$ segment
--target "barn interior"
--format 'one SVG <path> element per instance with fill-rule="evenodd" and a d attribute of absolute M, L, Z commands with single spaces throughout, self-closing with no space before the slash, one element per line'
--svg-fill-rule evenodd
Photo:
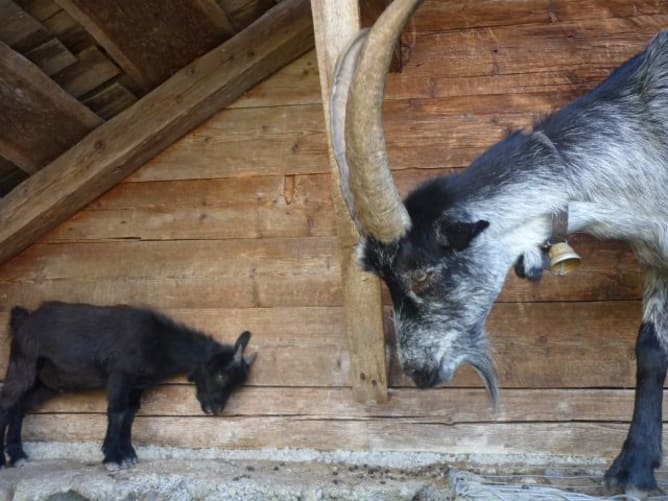
<path fill-rule="evenodd" d="M 432 486 L 447 490 L 444 468 L 454 464 L 480 471 L 586 466 L 586 475 L 600 475 L 621 448 L 632 416 L 635 379 L 634 343 L 640 321 L 640 270 L 628 245 L 575 234 L 570 241 L 584 261 L 576 273 L 561 277 L 546 275 L 538 284 L 519 279 L 511 271 L 487 323 L 501 384 L 501 405 L 494 411 L 474 370 L 462 367 L 452 382 L 427 390 L 417 389 L 398 367 L 388 292 L 376 280 L 357 271 L 351 256 L 356 238 L 333 177 L 322 96 L 331 82 L 333 16 L 370 26 L 390 0 L 337 1 L 313 0 L 208 0 L 163 2 L 156 0 L 0 0 L 0 374 L 5 373 L 9 351 L 8 311 L 17 303 L 32 309 L 45 300 L 151 305 L 228 343 L 245 328 L 253 332 L 251 347 L 259 353 L 247 386 L 233 397 L 222 417 L 204 416 L 186 377 L 174 379 L 147 394 L 133 429 L 140 460 L 240 458 L 241 466 L 225 475 L 243 483 L 251 472 L 276 483 L 280 465 L 253 467 L 256 461 L 329 461 L 312 489 L 341 489 L 352 484 L 360 468 L 382 468 L 372 480 L 377 489 Z M 537 117 L 554 110 L 596 86 L 614 68 L 643 49 L 655 33 L 668 24 L 666 0 L 425 0 L 401 35 L 387 84 L 384 111 L 385 130 L 394 179 L 403 195 L 429 177 L 459 171 L 510 130 L 530 127 Z M 53 461 L 59 478 L 69 478 L 63 460 L 100 463 L 99 446 L 107 424 L 104 392 L 60 395 L 26 417 L 23 434 L 34 462 L 19 471 L 0 471 L 0 485 L 14 492 L 19 482 L 39 474 L 40 462 Z M 407 468 L 421 468 L 415 479 L 381 479 L 383 468 Z M 332 464 L 341 462 L 351 481 L 332 483 Z"/>

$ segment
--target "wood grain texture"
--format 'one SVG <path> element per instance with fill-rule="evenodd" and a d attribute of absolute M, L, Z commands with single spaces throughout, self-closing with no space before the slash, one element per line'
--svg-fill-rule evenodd
<path fill-rule="evenodd" d="M 232 342 L 243 329 L 253 332 L 251 347 L 258 351 L 258 359 L 251 378 L 251 384 L 275 386 L 349 386 L 350 359 L 341 307 L 300 307 L 276 305 L 259 308 L 232 308 L 229 289 L 215 284 L 196 284 L 186 279 L 174 279 L 175 286 L 164 280 L 145 286 L 141 296 L 137 291 L 138 284 L 149 280 L 113 281 L 98 279 L 87 282 L 68 280 L 69 291 L 54 291 L 48 285 L 41 289 L 42 296 L 21 298 L 20 290 L 9 288 L 13 302 L 33 307 L 44 297 L 66 300 L 105 303 L 125 302 L 160 306 L 180 320 L 200 328 L 224 342 Z M 495 304 L 487 325 L 501 386 L 505 388 L 632 388 L 635 384 L 634 342 L 640 323 L 640 303 L 635 301 L 588 303 L 543 303 Z M 413 388 L 413 383 L 402 373 L 397 362 L 389 311 L 384 312 L 390 369 L 389 386 Z M 460 368 L 450 386 L 481 388 L 481 380 L 471 367 Z M 7 343 L 0 343 L 0 373 L 4 373 L 9 347 Z M 5 332 L 9 302 L 3 299 L 4 312 L 0 318 L 1 332 Z M 229 283 L 230 279 L 212 274 L 218 282 Z M 183 290 L 192 291 L 183 299 Z M 307 295 L 315 293 L 305 286 Z M 164 303 L 179 303 L 175 307 Z M 295 280 L 298 288 L 302 281 Z"/>
<path fill-rule="evenodd" d="M 0 41 L 0 114 L 4 118 L 0 122 L 0 154 L 15 164 L 27 173 L 35 173 L 47 163 L 55 158 L 101 123 L 101 119 L 65 92 L 35 65 Z"/>
<path fill-rule="evenodd" d="M 41 172 L 27 180 L 21 193 L 11 194 L 0 201 L 0 261 L 4 261 L 30 244 L 39 236 L 119 182 L 131 172 L 186 132 L 241 95 L 245 90 L 312 47 L 312 28 L 306 0 L 288 0 L 275 7 L 271 14 L 263 17 L 242 33 L 200 59 L 171 78 L 158 89 L 90 134 L 74 148 L 62 155 Z"/>
<path fill-rule="evenodd" d="M 15 2 L 11 0 L 3 0 L 0 4 L 0 37 L 0 41 L 8 45 L 18 51 L 26 51 L 33 48 L 38 45 L 47 41 L 50 37 L 47 29 L 36 19 L 23 9 Z"/>
<path fill-rule="evenodd" d="M 121 241 L 72 242 L 36 244 L 0 268 L 0 297 L 32 302 L 42 297 L 89 297 L 91 301 L 153 301 L 162 306 L 176 306 L 181 300 L 185 306 L 194 307 L 215 304 L 217 300 L 234 307 L 283 306 L 338 306 L 342 304 L 338 249 L 335 237 L 206 240 L 143 241 L 132 238 Z M 519 279 L 510 272 L 508 281 L 499 298 L 498 302 L 628 300 L 640 297 L 640 272 L 626 246 L 602 244 L 589 240 L 593 245 L 576 247 L 585 260 L 578 272 L 566 277 L 547 276 L 538 284 Z M 185 299 L 179 291 L 179 280 L 193 289 Z M 151 298 L 151 288 L 161 288 L 160 297 Z M 98 266 L 101 259 L 106 266 Z"/>
<path fill-rule="evenodd" d="M 531 24 L 546 26 L 563 22 L 584 21 L 595 21 L 600 23 L 607 19 L 662 14 L 666 14 L 666 5 L 659 1 L 645 0 L 630 2 L 623 0 L 607 0 L 603 2 L 596 0 L 584 0 L 580 2 L 569 0 L 484 0 L 473 2 L 460 2 L 456 0 L 427 0 L 415 14 L 412 27 L 420 33 L 439 32 L 454 30 L 469 30 L 475 28 L 482 28 Z"/>
<path fill-rule="evenodd" d="M 207 14 L 209 10 L 217 8 L 217 5 L 202 0 L 196 1 L 172 1 L 167 9 L 162 2 L 155 0 L 136 2 L 132 0 L 95 1 L 85 0 L 57 0 L 58 4 L 71 16 L 85 28 L 116 62 L 145 92 L 154 88 L 180 69 L 226 40 L 231 34 L 221 27 L 219 22 Z"/>
<path fill-rule="evenodd" d="M 234 448 L 311 448 L 323 450 L 340 449 L 342 445 L 351 450 L 371 450 L 418 451 L 459 454 L 542 454 L 612 458 L 620 449 L 627 432 L 628 425 L 623 423 L 530 423 L 523 425 L 515 423 L 449 425 L 437 423 L 416 423 L 411 418 L 359 420 L 327 420 L 285 417 L 214 418 L 204 416 L 200 417 L 138 417 L 133 427 L 133 442 L 137 445 L 158 444 L 199 448 L 217 447 Z M 26 440 L 50 440 L 57 436 L 58 440 L 100 442 L 105 433 L 106 419 L 103 415 L 32 415 L 25 418 L 24 435 Z"/>
<path fill-rule="evenodd" d="M 359 403 L 352 400 L 349 388 L 285 387 L 247 386 L 241 391 L 234 393 L 226 405 L 223 417 L 259 417 L 264 416 L 343 420 L 367 420 L 377 418 L 410 418 L 417 423 L 434 422 L 445 424 L 490 422 L 503 423 L 586 421 L 630 422 L 633 408 L 633 389 L 504 389 L 496 412 L 491 409 L 485 390 L 466 388 L 441 388 L 426 390 L 411 388 L 390 389 L 388 402 L 382 403 Z M 193 385 L 170 383 L 145 392 L 139 416 L 203 416 Z M 33 412 L 37 414 L 53 414 L 106 413 L 105 393 L 101 390 L 57 395 Z M 668 411 L 668 404 L 663 405 Z"/>
<path fill-rule="evenodd" d="M 31 61 L 48 75 L 52 75 L 77 62 L 77 58 L 56 38 L 52 39 L 37 46 L 25 53 L 25 57 Z"/>
<path fill-rule="evenodd" d="M 91 46 L 78 53 L 76 63 L 53 75 L 53 79 L 64 89 L 74 97 L 79 98 L 99 87 L 121 73 L 118 67 L 104 54 L 96 46 Z"/>
<path fill-rule="evenodd" d="M 328 155 L 332 181 L 331 187 L 336 230 L 344 311 L 346 320 L 345 329 L 347 334 L 351 361 L 351 379 L 353 398 L 360 403 L 371 399 L 380 402 L 387 400 L 387 371 L 384 346 L 380 281 L 378 277 L 361 270 L 358 264 L 356 250 L 360 236 L 345 206 L 339 187 L 340 183 L 338 169 L 330 146 Z M 360 30 L 359 0 L 340 1 L 335 4 L 324 0 L 311 0 L 324 116 L 324 123 L 329 129 L 329 105 L 334 69 L 337 59 L 350 40 Z"/>

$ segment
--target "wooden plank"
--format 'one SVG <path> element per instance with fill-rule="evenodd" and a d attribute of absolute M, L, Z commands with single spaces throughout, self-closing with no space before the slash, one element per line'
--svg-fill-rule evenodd
<path fill-rule="evenodd" d="M 114 82 L 109 85 L 104 87 L 82 100 L 83 103 L 104 119 L 107 120 L 118 114 L 132 105 L 137 101 L 137 97 L 129 90 L 124 86 L 118 82 Z"/>
<path fill-rule="evenodd" d="M 231 32 L 220 27 L 221 17 L 213 18 L 209 15 L 211 10 L 218 7 L 205 0 L 172 2 L 168 8 L 159 0 L 146 0 L 138 3 L 133 0 L 115 0 L 90 2 L 85 0 L 56 0 L 59 5 L 84 27 L 117 63 L 145 92 L 154 88 L 180 69 L 229 38 Z"/>
<path fill-rule="evenodd" d="M 340 183 L 338 169 L 330 144 L 329 159 L 332 181 L 331 185 L 341 276 L 341 284 L 346 322 L 345 331 L 347 335 L 351 360 L 351 381 L 353 398 L 360 403 L 370 400 L 381 402 L 387 399 L 387 371 L 382 320 L 382 309 L 380 282 L 377 276 L 360 270 L 356 249 L 360 236 L 345 206 L 339 187 Z M 360 30 L 360 17 L 358 0 L 339 1 L 335 4 L 321 0 L 311 0 L 324 116 L 324 122 L 329 130 L 329 98 L 332 86 L 334 69 L 338 56 L 346 47 L 349 41 Z"/>
<path fill-rule="evenodd" d="M 104 240 L 197 240 L 210 239 L 331 237 L 335 235 L 335 223 L 327 175 L 294 176 L 288 181 L 282 176 L 270 176 L 150 183 L 124 183 L 58 227 L 46 237 L 45 242 L 74 242 Z M 500 298 L 503 302 L 529 301 L 638 299 L 641 295 L 641 274 L 639 266 L 628 245 L 612 241 L 602 241 L 583 235 L 571 237 L 571 242 L 583 258 L 583 264 L 576 273 L 564 278 L 545 274 L 541 283 L 537 284 L 517 278 L 512 271 Z M 395 178 L 402 194 L 432 174 L 428 171 L 397 171 Z M 314 248 L 307 241 L 299 244 L 307 252 Z M 383 288 L 385 305 L 390 303 L 389 296 Z"/>
<path fill-rule="evenodd" d="M 43 165 L 56 157 L 102 122 L 99 118 L 65 92 L 32 63 L 0 41 L 0 93 L 3 97 L 0 101 L 0 114 L 4 117 L 0 124 L 0 154 L 28 173 L 37 172 Z M 57 123 L 57 133 L 53 128 Z"/>
<path fill-rule="evenodd" d="M 15 2 L 11 0 L 0 0 L 0 18 L 2 21 L 0 24 L 0 42 L 3 42 L 18 51 L 26 51 L 48 40 L 49 34 L 43 25 L 26 12 Z"/>
<path fill-rule="evenodd" d="M 230 17 L 235 27 L 240 31 L 250 24 L 260 15 L 272 8 L 276 1 L 274 0 L 218 0 L 218 2 L 224 10 Z"/>
<path fill-rule="evenodd" d="M 45 20 L 58 13 L 62 9 L 52 0 L 18 0 L 18 4 L 27 12 L 36 19 L 43 22 Z"/>
<path fill-rule="evenodd" d="M 625 0 L 607 0 L 603 2 L 596 0 L 483 0 L 475 2 L 461 2 L 457 0 L 433 0 L 424 2 L 414 17 L 414 29 L 419 33 L 503 26 L 515 26 L 525 24 L 538 24 L 547 25 L 562 22 L 591 20 L 600 21 L 611 18 L 625 18 L 638 16 L 666 14 L 668 9 L 664 2 L 657 2 L 653 0 L 644 0 L 632 3 Z"/>
<path fill-rule="evenodd" d="M 164 280 L 148 289 L 139 298 L 133 295 L 138 280 L 119 281 L 115 287 L 108 280 L 100 279 L 96 288 L 88 285 L 88 291 L 80 281 L 67 280 L 68 292 L 53 294 L 48 284 L 31 298 L 24 298 L 10 287 L 11 301 L 3 297 L 3 320 L 0 331 L 6 331 L 8 307 L 16 303 L 33 306 L 44 298 L 112 303 L 125 302 L 160 306 L 177 318 L 198 327 L 224 342 L 231 342 L 243 328 L 253 332 L 252 348 L 259 351 L 250 384 L 265 386 L 305 386 L 340 387 L 350 385 L 350 354 L 347 346 L 342 307 L 288 307 L 277 304 L 270 308 L 232 308 L 224 288 L 183 279 L 179 281 L 180 300 L 172 295 L 177 288 L 165 287 Z M 635 384 L 635 338 L 640 322 L 640 302 L 496 304 L 492 312 L 487 326 L 502 388 L 632 388 Z M 390 328 L 390 311 L 386 310 L 390 373 L 390 387 L 413 388 L 413 383 L 401 373 Z M 446 387 L 482 387 L 480 377 L 466 365 Z M 4 373 L 9 347 L 7 342 L 0 345 L 0 373 Z M 192 295 L 200 305 L 190 305 Z M 227 276 L 217 280 L 229 282 Z M 167 298 L 159 297 L 166 290 Z"/>
<path fill-rule="evenodd" d="M 613 458 L 620 450 L 629 427 L 624 423 L 540 423 L 518 424 L 514 423 L 445 425 L 438 423 L 415 423 L 409 418 L 360 420 L 327 420 L 287 417 L 193 417 L 137 417 L 133 429 L 133 442 L 137 445 L 163 445 L 200 448 L 222 447 L 227 448 L 296 448 L 366 450 L 420 451 L 453 454 L 541 454 Z M 31 441 L 63 440 L 83 442 L 100 442 L 105 433 L 106 419 L 103 415 L 32 415 L 27 417 L 24 427 L 24 439 Z"/>
<path fill-rule="evenodd" d="M 120 74 L 119 68 L 104 54 L 96 46 L 91 46 L 78 53 L 77 56 L 78 61 L 74 64 L 53 75 L 53 79 L 64 89 L 74 97 L 79 98 Z"/>
<path fill-rule="evenodd" d="M 165 306 L 178 305 L 181 298 L 178 280 L 194 289 L 187 301 L 187 306 L 198 307 L 216 303 L 216 293 L 222 304 L 237 307 L 276 306 L 337 306 L 342 304 L 337 244 L 333 237 L 314 237 L 301 239 L 273 239 L 146 241 L 137 240 L 49 244 L 38 244 L 0 268 L 0 296 L 21 302 L 46 297 L 76 297 L 81 300 L 146 302 L 154 300 Z M 567 277 L 545 276 L 540 285 L 519 279 L 510 272 L 508 281 L 499 298 L 499 302 L 620 300 L 637 299 L 640 295 L 640 272 L 627 247 L 618 245 L 604 246 L 590 239 L 591 247 L 579 244 L 576 248 L 586 258 L 578 272 Z M 154 286 L 162 289 L 161 298 L 151 299 Z M 215 270 L 216 280 L 212 281 L 211 274 Z M 127 297 L 121 294 L 126 287 Z"/>
<path fill-rule="evenodd" d="M 526 422 L 606 421 L 629 422 L 633 411 L 634 390 L 628 389 L 565 390 L 561 389 L 506 389 L 502 392 L 500 405 L 496 412 L 491 409 L 484 389 L 442 388 L 423 390 L 412 388 L 390 389 L 388 402 L 381 404 L 374 403 L 362 404 L 351 401 L 348 388 L 285 387 L 275 388 L 249 385 L 232 395 L 225 408 L 224 416 L 247 417 L 276 416 L 339 420 L 383 418 L 410 418 L 415 422 L 435 422 L 445 424 L 490 422 Z M 194 385 L 185 384 L 167 384 L 146 391 L 139 414 L 143 416 L 199 416 L 203 413 L 196 398 Z M 39 414 L 66 413 L 106 413 L 105 394 L 102 390 L 58 395 L 33 413 Z M 668 411 L 668 400 L 663 408 Z"/>
<path fill-rule="evenodd" d="M 236 101 L 229 106 L 230 109 L 269 106 L 275 107 L 280 106 L 290 106 L 302 104 L 317 104 L 321 103 L 320 83 L 319 82 L 316 56 L 314 49 L 280 70 L 270 78 L 251 89 Z"/>
<path fill-rule="evenodd" d="M 304 241 L 291 239 L 149 242 L 134 241 L 64 245 L 35 245 L 2 267 L 0 299 L 34 304 L 35 300 L 47 297 L 66 298 L 105 303 L 110 302 L 151 303 L 162 306 L 200 307 L 222 305 L 233 307 L 268 307 L 280 305 L 316 305 L 325 306 L 342 304 L 336 242 L 334 238 L 315 238 Z M 183 295 L 184 286 L 196 288 L 185 302 Z M 160 298 L 152 298 L 154 286 L 161 288 Z"/>
<path fill-rule="evenodd" d="M 223 179 L 145 183 L 123 183 L 60 225 L 46 236 L 47 241 L 87 241 L 131 238 L 145 240 L 259 238 L 322 236 L 333 236 L 335 232 L 329 187 L 329 177 L 325 175 L 287 177 L 279 176 L 244 177 Z"/>
<path fill-rule="evenodd" d="M 31 61 L 48 75 L 52 75 L 77 62 L 77 58 L 56 38 L 52 39 L 36 47 L 25 53 L 25 57 Z"/>
<path fill-rule="evenodd" d="M 66 12 L 58 6 L 58 11 L 44 20 L 43 23 L 53 35 L 57 36 L 64 44 L 68 49 L 74 53 L 79 53 L 87 48 L 95 45 L 96 43 L 92 36 L 74 19 Z"/>
<path fill-rule="evenodd" d="M 154 92 L 90 134 L 81 142 L 54 161 L 43 171 L 27 180 L 22 195 L 9 195 L 0 201 L 0 262 L 22 250 L 38 237 L 116 184 L 140 165 L 240 95 L 247 89 L 312 47 L 312 29 L 307 1 L 303 0 L 288 0 L 282 2 L 246 30 L 175 75 Z"/>
<path fill-rule="evenodd" d="M 644 48 L 655 33 L 668 23 L 668 8 L 662 15 L 642 16 L 623 18 L 585 20 L 577 22 L 534 25 L 504 26 L 492 29 L 485 28 L 425 34 L 417 39 L 420 49 L 412 51 L 410 60 L 405 66 L 413 78 L 436 77 L 443 75 L 454 76 L 484 76 L 514 73 L 533 73 L 559 69 L 571 72 L 574 68 L 590 67 L 611 69 Z M 438 65 L 430 64 L 438 59 Z"/>

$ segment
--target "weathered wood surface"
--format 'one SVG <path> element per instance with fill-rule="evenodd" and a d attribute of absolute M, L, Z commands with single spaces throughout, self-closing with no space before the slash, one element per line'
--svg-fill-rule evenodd
<path fill-rule="evenodd" d="M 191 307 L 202 307 L 218 300 L 229 306 L 240 307 L 277 306 L 329 306 L 342 304 L 337 246 L 335 237 L 204 240 L 141 241 L 128 234 L 129 240 L 42 244 L 36 244 L 0 268 L 0 297 L 16 297 L 32 302 L 38 298 L 78 295 L 101 301 L 123 301 L 123 288 L 129 301 L 145 300 L 150 297 L 152 287 L 160 287 L 161 295 L 151 300 L 163 306 L 173 307 L 184 301 Z M 585 260 L 577 274 L 557 278 L 547 273 L 539 284 L 521 280 L 510 273 L 508 281 L 499 298 L 499 302 L 540 301 L 580 301 L 636 299 L 640 297 L 640 272 L 628 248 L 623 245 L 583 238 L 577 248 Z M 179 291 L 179 281 L 193 289 L 185 299 Z M 166 213 L 162 216 L 168 221 L 179 215 Z M 222 297 L 207 296 L 214 291 Z M 201 217 L 195 213 L 191 220 Z M 211 279 L 214 270 L 217 278 Z"/>
<path fill-rule="evenodd" d="M 81 101 L 103 119 L 108 120 L 133 104 L 137 101 L 137 96 L 117 81 L 87 97 Z"/>
<path fill-rule="evenodd" d="M 343 447 L 354 450 L 426 451 L 456 454 L 543 454 L 577 456 L 603 456 L 611 458 L 619 452 L 629 427 L 624 423 L 533 423 L 465 424 L 417 423 L 410 418 L 359 420 L 340 420 L 285 417 L 226 417 L 216 418 L 199 416 L 195 417 L 137 417 L 133 429 L 133 442 L 138 445 L 159 444 L 200 448 L 216 447 L 237 448 L 304 448 L 327 449 Z M 25 420 L 24 437 L 28 440 L 50 440 L 54 437 L 71 441 L 101 442 L 106 426 L 106 418 L 101 415 L 31 415 Z"/>
<path fill-rule="evenodd" d="M 202 55 L 220 44 L 232 35 L 213 17 L 209 15 L 211 10 L 219 9 L 216 3 L 205 0 L 193 1 L 172 1 L 168 6 L 157 0 L 146 0 L 139 2 L 132 0 L 89 1 L 85 0 L 57 0 L 58 4 L 71 16 L 83 26 L 143 91 L 149 91 L 197 57 Z"/>
<path fill-rule="evenodd" d="M 387 400 L 387 371 L 383 330 L 381 288 L 379 278 L 361 270 L 358 264 L 356 249 L 360 236 L 349 214 L 341 195 L 338 168 L 330 145 L 328 156 L 331 174 L 332 207 L 335 221 L 342 299 L 344 308 L 345 324 L 350 356 L 351 374 L 350 380 L 354 400 L 361 402 L 372 400 L 380 402 Z M 323 122 L 328 130 L 330 119 L 329 97 L 331 93 L 334 69 L 339 56 L 347 46 L 349 41 L 360 30 L 360 17 L 358 0 L 339 1 L 335 4 L 326 0 L 311 0 L 318 66 L 322 94 Z"/>
<path fill-rule="evenodd" d="M 31 61 L 48 75 L 52 75 L 77 62 L 77 58 L 64 46 L 61 41 L 56 38 L 52 39 L 37 46 L 25 53 L 25 57 Z"/>
<path fill-rule="evenodd" d="M 233 301 L 225 284 L 234 280 L 219 274 L 216 267 L 209 272 L 219 282 L 194 286 L 186 279 L 160 280 L 158 286 L 149 278 L 140 281 L 148 285 L 140 295 L 131 280 L 108 281 L 91 279 L 87 283 L 63 279 L 70 284 L 69 291 L 54 291 L 48 286 L 41 291 L 46 296 L 69 300 L 109 303 L 121 302 L 161 304 L 167 301 L 180 305 L 165 310 L 226 342 L 230 342 L 245 328 L 253 333 L 252 348 L 258 350 L 258 360 L 251 379 L 252 384 L 276 386 L 349 386 L 350 357 L 345 337 L 343 313 L 341 307 L 300 307 L 276 305 L 272 307 L 231 309 Z M 640 303 L 635 301 L 583 303 L 540 303 L 496 304 L 487 325 L 502 387 L 525 388 L 631 387 L 635 384 L 634 342 L 640 320 Z M 389 386 L 413 387 L 413 383 L 402 374 L 396 360 L 395 346 L 389 333 L 390 312 L 386 310 L 384 317 L 388 325 L 388 348 L 392 350 Z M 451 385 L 481 387 L 481 380 L 470 367 L 463 367 Z M 34 306 L 37 298 L 22 298 L 20 293 L 9 288 L 8 294 L 16 303 Z M 0 373 L 4 373 L 9 345 L 3 342 L 0 346 Z M 287 277 L 283 281 L 296 283 L 295 288 L 303 287 L 298 280 Z M 4 330 L 7 323 L 6 310 L 0 318 Z M 317 294 L 309 289 L 302 296 Z M 0 294 L 4 295 L 6 289 L 3 282 Z M 278 295 L 274 302 L 286 301 Z M 3 297 L 3 304 L 10 305 Z"/>
<path fill-rule="evenodd" d="M 94 45 L 83 50 L 77 54 L 77 62 L 67 67 L 61 71 L 53 75 L 53 79 L 64 89 L 71 95 L 78 98 L 92 91 L 111 79 L 120 75 L 120 69 Z"/>
<path fill-rule="evenodd" d="M 49 37 L 48 30 L 36 19 L 27 13 L 15 2 L 11 0 L 3 0 L 0 5 L 0 40 L 14 49 L 18 51 L 27 50 L 47 41 Z"/>
<path fill-rule="evenodd" d="M 249 386 L 232 395 L 225 408 L 223 416 L 234 417 L 267 416 L 341 420 L 348 419 L 370 420 L 376 418 L 411 418 L 417 423 L 435 422 L 443 424 L 492 422 L 503 423 L 587 421 L 629 422 L 633 411 L 633 390 L 625 389 L 506 389 L 502 390 L 499 407 L 493 412 L 484 389 L 456 388 L 441 388 L 426 390 L 412 388 L 390 389 L 388 402 L 380 404 L 374 403 L 359 404 L 350 398 L 350 389 L 342 387 L 321 388 L 315 387 L 286 387 L 278 389 L 264 386 Z M 194 385 L 189 384 L 165 384 L 157 388 L 146 390 L 139 416 L 202 416 L 201 408 L 196 398 Z M 105 394 L 102 390 L 58 395 L 34 412 L 41 414 L 65 413 L 106 413 Z M 663 405 L 668 410 L 668 403 Z"/>
<path fill-rule="evenodd" d="M 250 87 L 312 47 L 312 29 L 308 4 L 305 0 L 286 0 L 276 6 L 270 15 L 261 18 L 245 31 L 182 70 L 141 101 L 94 131 L 37 175 L 28 179 L 21 190 L 11 193 L 0 201 L 0 261 L 4 261 L 34 241 L 37 235 L 43 234 L 109 189 L 146 161 L 198 124 L 235 99 Z M 252 43 L 253 51 L 247 51 Z"/>
<path fill-rule="evenodd" d="M 311 52 L 252 90 L 139 170 L 126 181 L 54 230 L 28 250 L 0 267 L 0 340 L 4 335 L 10 305 L 23 302 L 33 307 L 42 299 L 151 303 L 229 343 L 245 327 L 253 332 L 251 345 L 259 354 L 248 387 L 234 396 L 222 421 L 202 416 L 192 388 L 178 377 L 148 395 L 135 431 L 138 443 L 181 445 L 191 447 L 295 447 L 424 450 L 443 452 L 615 455 L 621 446 L 631 417 L 635 368 L 634 342 L 640 319 L 640 272 L 627 245 L 577 236 L 573 243 L 585 262 L 576 274 L 559 279 L 548 275 L 537 285 L 510 276 L 487 325 L 502 385 L 501 408 L 492 415 L 478 375 L 464 366 L 450 384 L 430 391 L 418 391 L 397 367 L 387 294 L 383 299 L 390 367 L 388 404 L 359 405 L 350 399 L 350 358 L 345 335 L 327 151 L 315 54 Z M 512 127 L 528 126 L 536 114 L 558 107 L 598 84 L 612 68 L 643 48 L 668 15 L 666 2 L 541 0 L 461 2 L 434 0 L 425 2 L 404 37 L 413 45 L 404 72 L 389 77 L 385 120 L 391 158 L 402 194 L 427 177 L 461 168 Z M 101 441 L 106 423 L 102 394 L 60 397 L 26 422 L 26 438 Z M 250 11 L 257 0 L 231 0 L 226 3 Z M 4 371 L 9 344 L 0 342 L 0 372 Z"/>
<path fill-rule="evenodd" d="M 474 2 L 461 2 L 457 0 L 432 0 L 424 2 L 413 18 L 413 27 L 420 33 L 438 32 L 454 30 L 465 30 L 503 26 L 516 26 L 526 24 L 538 24 L 543 26 L 572 21 L 595 21 L 604 26 L 608 19 L 661 14 L 666 14 L 666 8 L 662 1 L 646 0 L 630 2 L 623 0 L 607 0 L 603 2 L 596 0 L 584 0 L 576 3 L 571 0 L 481 0 Z"/>
<path fill-rule="evenodd" d="M 28 173 L 35 173 L 102 122 L 100 118 L 65 92 L 35 65 L 4 43 L 0 41 L 0 114 L 3 118 L 0 122 L 0 154 Z"/>

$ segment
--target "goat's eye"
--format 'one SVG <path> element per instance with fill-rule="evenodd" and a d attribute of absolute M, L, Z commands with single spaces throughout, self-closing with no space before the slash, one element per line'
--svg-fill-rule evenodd
<path fill-rule="evenodd" d="M 416 270 L 413 274 L 413 280 L 418 283 L 421 283 L 426 281 L 428 277 L 429 276 L 427 272 L 423 270 Z"/>

